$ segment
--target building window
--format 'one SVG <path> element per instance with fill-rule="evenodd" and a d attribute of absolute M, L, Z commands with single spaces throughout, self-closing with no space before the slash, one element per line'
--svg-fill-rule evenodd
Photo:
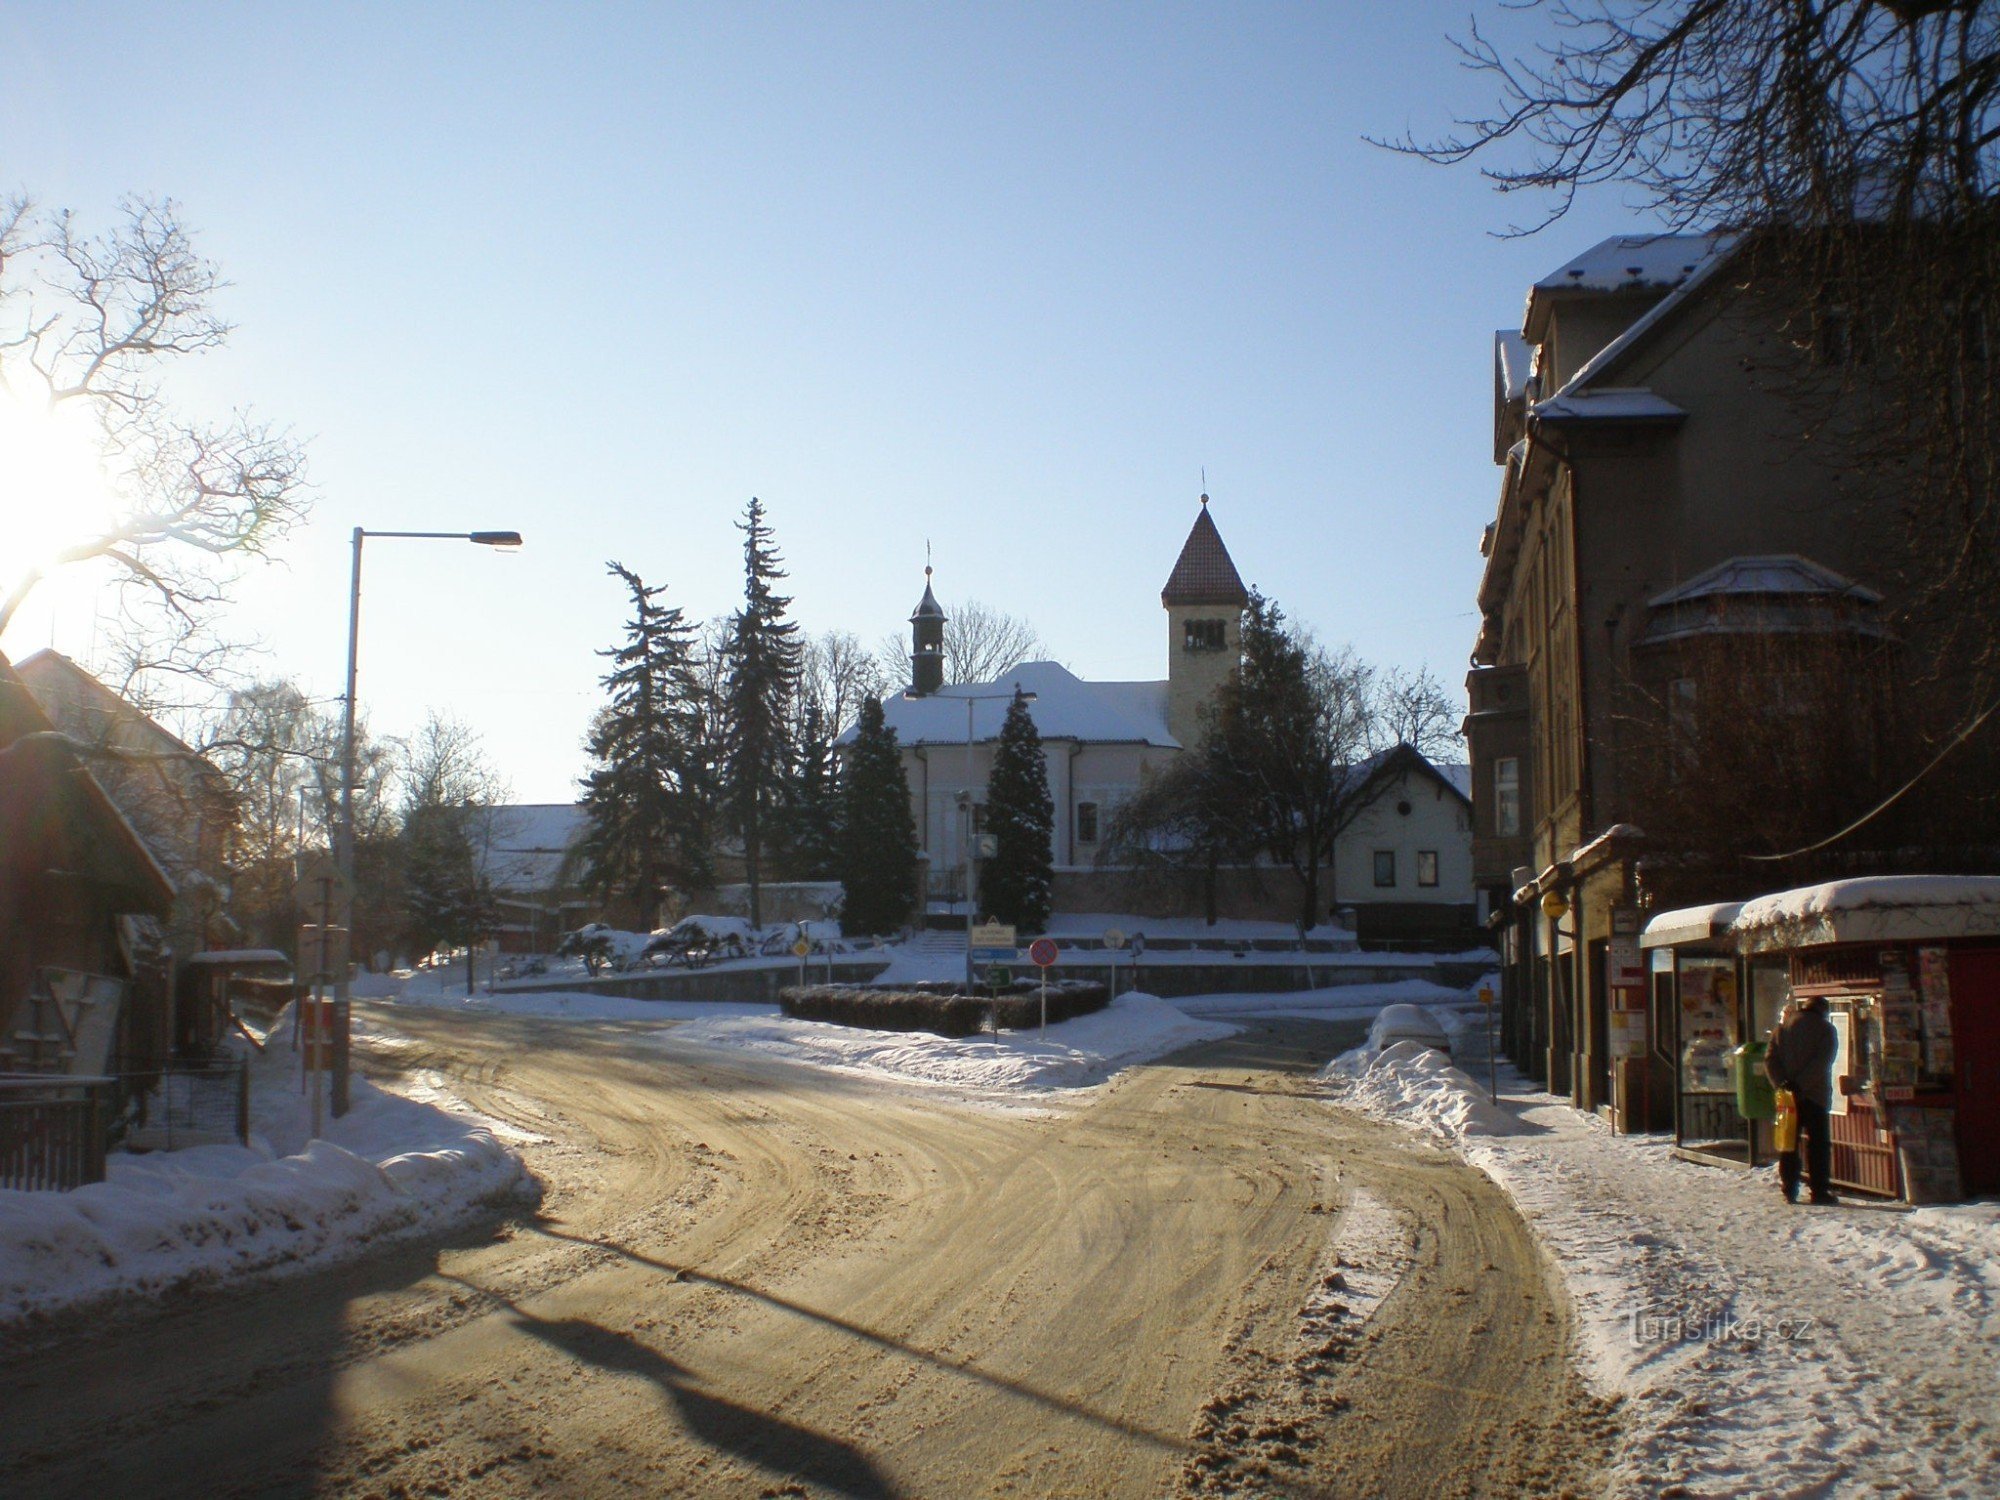
<path fill-rule="evenodd" d="M 1184 622 L 1184 650 L 1191 652 L 1218 652 L 1226 649 L 1225 621 L 1221 619 L 1197 619 Z"/>
<path fill-rule="evenodd" d="M 1438 852 L 1433 850 L 1420 850 L 1417 854 L 1417 883 L 1419 887 L 1437 887 L 1439 883 L 1439 873 Z"/>
<path fill-rule="evenodd" d="M 1076 841 L 1081 844 L 1092 844 L 1097 842 L 1099 834 L 1098 821 L 1098 804 L 1094 802 L 1079 802 L 1076 807 Z"/>
<path fill-rule="evenodd" d="M 1396 869 L 1396 855 L 1394 850 L 1375 850 L 1373 854 L 1373 882 L 1376 887 L 1385 888 L 1394 888 L 1397 882 Z"/>
<path fill-rule="evenodd" d="M 1494 832 L 1497 837 L 1515 837 L 1521 833 L 1520 774 L 1518 757 L 1502 757 L 1495 760 L 1493 770 L 1494 800 Z"/>

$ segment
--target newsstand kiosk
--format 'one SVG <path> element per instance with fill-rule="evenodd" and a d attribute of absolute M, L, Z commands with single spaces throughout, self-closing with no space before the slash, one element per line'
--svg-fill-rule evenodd
<path fill-rule="evenodd" d="M 1760 897 L 1732 912 L 1714 907 L 1662 914 L 1647 924 L 1646 946 L 1667 951 L 1676 981 L 1676 1048 L 1683 1084 L 1677 1095 L 1676 1140 L 1696 1148 L 1733 1135 L 1750 1165 L 1770 1156 L 1769 1128 L 1722 1104 L 1734 1081 L 1716 1059 L 1735 1045 L 1766 1041 L 1787 999 L 1824 996 L 1839 1041 L 1831 1122 L 1834 1183 L 1845 1190 L 1922 1203 L 2000 1192 L 2000 877 L 1890 876 L 1847 880 Z M 1733 1017 L 1722 1016 L 1717 990 L 1726 990 Z"/>

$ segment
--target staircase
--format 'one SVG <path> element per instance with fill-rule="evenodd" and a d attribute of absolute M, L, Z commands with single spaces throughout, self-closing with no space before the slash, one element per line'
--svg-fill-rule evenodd
<path fill-rule="evenodd" d="M 903 952 L 914 955 L 963 958 L 967 940 L 965 931 L 961 928 L 955 931 L 928 929 L 919 932 L 901 947 Z"/>

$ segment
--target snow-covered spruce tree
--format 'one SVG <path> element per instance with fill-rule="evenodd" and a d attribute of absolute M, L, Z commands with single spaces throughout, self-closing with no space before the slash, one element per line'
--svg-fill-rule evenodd
<path fill-rule="evenodd" d="M 837 872 L 845 891 L 841 925 L 848 934 L 883 934 L 898 930 L 909 918 L 913 903 L 917 860 L 917 841 L 910 805 L 910 793 L 894 730 L 886 725 L 880 702 L 869 697 L 860 704 L 857 732 L 840 785 L 841 823 Z"/>
<path fill-rule="evenodd" d="M 792 699 L 798 688 L 800 665 L 799 627 L 785 616 L 791 600 L 775 593 L 773 585 L 786 577 L 759 499 L 750 499 L 740 529 L 744 532 L 745 594 L 743 607 L 732 618 L 723 691 L 727 722 L 723 745 L 724 805 L 731 831 L 741 842 L 752 924 L 762 926 L 760 889 L 768 836 L 782 833 L 782 805 L 788 771 L 793 759 L 789 735 Z"/>
<path fill-rule="evenodd" d="M 979 904 L 986 914 L 1036 933 L 1044 929 L 1052 906 L 1052 849 L 1053 807 L 1040 737 L 1025 698 L 1017 694 L 1009 707 L 995 756 L 986 807 L 985 830 L 996 835 L 997 851 L 981 872 Z"/>
<path fill-rule="evenodd" d="M 785 876 L 795 880 L 820 881 L 836 878 L 839 855 L 840 806 L 836 764 L 817 704 L 808 704 L 800 717 L 795 761 L 785 793 L 783 839 Z"/>
<path fill-rule="evenodd" d="M 581 844 L 585 886 L 624 920 L 644 927 L 654 923 L 664 888 L 698 889 L 712 881 L 709 829 L 713 779 L 705 748 L 702 690 L 694 669 L 694 632 L 679 609 L 657 602 L 665 587 L 648 587 L 637 574 L 615 562 L 606 566 L 629 590 L 634 607 L 623 644 L 600 653 L 610 659 L 611 669 L 600 681 L 611 696 L 594 721 L 585 745 L 595 764 L 582 783 L 588 826 Z"/>

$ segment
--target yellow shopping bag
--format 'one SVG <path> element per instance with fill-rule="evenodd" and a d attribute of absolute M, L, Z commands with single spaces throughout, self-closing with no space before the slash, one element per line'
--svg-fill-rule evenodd
<path fill-rule="evenodd" d="M 1774 1148 L 1782 1153 L 1797 1149 L 1799 1120 L 1794 1096 L 1790 1090 L 1781 1088 L 1776 1091 L 1776 1110 L 1772 1127 Z"/>

